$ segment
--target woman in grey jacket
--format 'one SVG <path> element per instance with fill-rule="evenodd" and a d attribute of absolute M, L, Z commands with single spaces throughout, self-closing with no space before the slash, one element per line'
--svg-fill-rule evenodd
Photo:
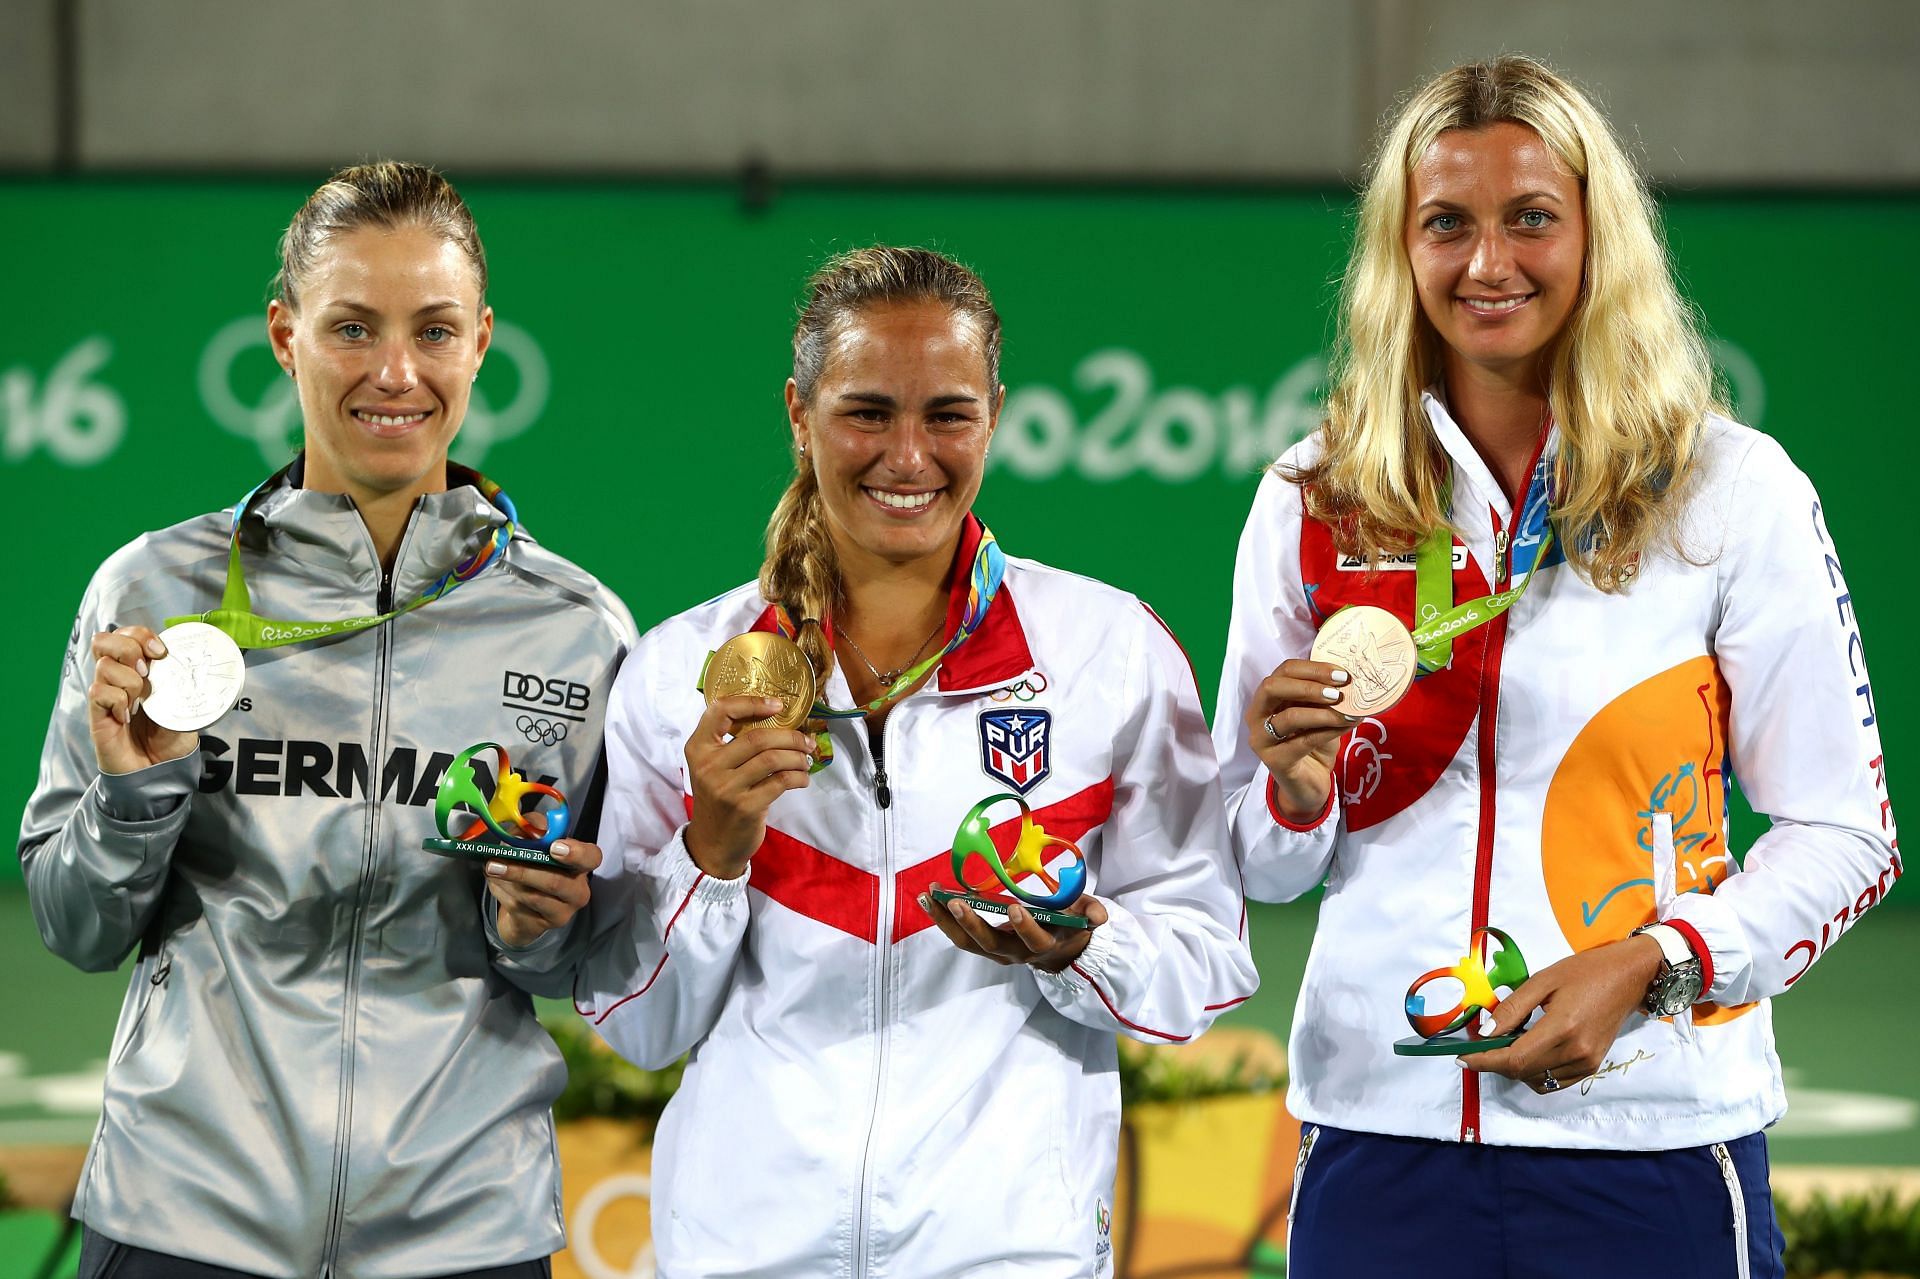
<path fill-rule="evenodd" d="M 424 851 L 438 782 L 455 754 L 479 741 L 504 743 L 518 771 L 572 793 L 575 834 L 554 852 L 590 870 L 604 695 L 634 634 L 628 613 L 594 578 L 533 542 L 498 486 L 447 460 L 492 332 L 483 249 L 464 202 L 437 173 L 385 162 L 343 170 L 311 196 L 288 229 L 268 326 L 277 360 L 298 385 L 307 449 L 236 505 L 136 539 L 98 569 L 82 604 L 19 849 L 34 913 L 46 945 L 81 968 L 108 972 L 139 947 L 113 1046 L 101 1117 L 73 1207 L 86 1229 L 83 1276 L 536 1276 L 564 1240 L 549 1105 L 565 1081 L 561 1058 L 531 1012 L 570 930 L 554 927 L 530 947 L 511 944 L 571 918 L 587 900 L 586 876 L 443 859 Z M 247 646 L 244 695 L 202 731 L 170 731 L 146 713 L 169 653 L 157 634 L 169 619 L 200 615 Z"/>

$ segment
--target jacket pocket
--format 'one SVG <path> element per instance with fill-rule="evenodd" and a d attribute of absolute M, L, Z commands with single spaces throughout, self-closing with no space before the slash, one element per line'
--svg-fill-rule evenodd
<path fill-rule="evenodd" d="M 1719 1166 L 1729 1196 L 1736 1256 L 1736 1272 L 1739 1279 L 1750 1279 L 1748 1240 L 1748 1226 L 1744 1196 L 1739 1174 L 1727 1145 L 1723 1143 L 1716 1143 L 1710 1149 Z"/>
<path fill-rule="evenodd" d="M 142 964 L 136 971 L 144 975 L 134 978 L 140 984 L 139 1003 L 109 1065 L 117 1065 L 130 1054 L 140 1036 L 152 1005 L 168 982 L 171 974 L 171 956 L 167 939 L 163 937 L 149 964 Z"/>

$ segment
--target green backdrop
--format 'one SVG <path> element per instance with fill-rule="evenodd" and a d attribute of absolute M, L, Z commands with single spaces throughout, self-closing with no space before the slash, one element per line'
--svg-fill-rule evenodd
<path fill-rule="evenodd" d="M 879 240 L 937 245 L 978 267 L 1005 319 L 1008 403 L 980 507 L 1007 548 L 1127 586 L 1154 604 L 1186 642 L 1210 705 L 1223 646 L 1233 548 L 1260 466 L 1312 426 L 1350 203 L 1345 192 L 1196 193 L 808 186 L 786 190 L 763 212 L 746 211 L 730 185 L 471 182 L 465 188 L 488 245 L 500 331 L 456 455 L 505 483 L 534 534 L 595 572 L 625 598 L 642 627 L 752 576 L 765 516 L 787 478 L 781 400 L 794 298 L 807 271 L 831 250 Z M 0 182 L 0 472 L 16 544 L 1 692 L 17 726 L 0 747 L 0 812 L 17 830 L 77 600 L 94 565 L 133 535 L 230 502 L 289 455 L 296 433 L 289 391 L 263 345 L 263 299 L 279 232 L 309 188 L 303 180 Z M 1919 457 L 1904 383 L 1914 332 L 1908 308 L 1920 291 L 1920 197 L 1723 196 L 1671 198 L 1668 231 L 1687 288 L 1708 318 L 1743 417 L 1780 438 L 1822 492 L 1872 657 L 1877 705 L 1895 783 L 1909 757 L 1916 684 L 1900 637 L 1920 620 L 1895 515 Z M 0 883 L 18 879 L 17 864 L 0 857 Z"/>

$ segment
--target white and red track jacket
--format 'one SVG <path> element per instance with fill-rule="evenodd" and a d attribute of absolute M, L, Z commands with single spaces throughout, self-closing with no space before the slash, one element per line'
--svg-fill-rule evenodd
<path fill-rule="evenodd" d="M 1681 538 L 1685 555 L 1649 557 L 1624 595 L 1600 593 L 1551 552 L 1526 595 L 1506 615 L 1454 642 L 1451 668 L 1419 679 L 1399 706 L 1359 724 L 1344 740 L 1328 812 L 1304 829 L 1280 818 L 1241 719 L 1255 686 L 1286 658 L 1306 656 L 1322 619 L 1345 603 L 1381 604 L 1411 624 L 1416 586 L 1411 558 L 1372 574 L 1338 555 L 1324 526 L 1303 519 L 1299 488 L 1273 473 L 1263 479 L 1238 550 L 1231 627 L 1214 728 L 1234 836 L 1251 896 L 1282 901 L 1327 884 L 1291 1037 L 1289 1106 L 1301 1120 L 1376 1133 L 1542 1147 L 1669 1149 L 1721 1141 L 1763 1129 L 1786 1109 L 1767 998 L 1785 991 L 1902 874 L 1858 622 L 1813 488 L 1772 439 L 1717 417 L 1708 421 Z M 1445 1059 L 1394 1056 L 1392 1042 L 1412 1034 L 1402 1009 L 1410 981 L 1465 954 L 1471 930 L 1491 924 L 1512 935 L 1534 973 L 1576 951 L 1617 940 L 1657 917 L 1678 927 L 1706 957 L 1708 1000 L 1676 1020 L 1630 1016 L 1601 1071 L 1575 1088 L 1542 1097 L 1520 1083 L 1458 1070 Z M 1505 587 L 1531 563 L 1537 542 L 1507 548 L 1515 518 L 1508 498 L 1438 398 L 1427 396 L 1427 412 L 1452 461 L 1456 601 Z M 1727 793 L 1735 778 L 1746 799 L 1772 823 L 1737 864 L 1728 846 Z M 1318 436 L 1296 446 L 1283 463 L 1314 456 Z"/>
<path fill-rule="evenodd" d="M 654 1151 L 653 1235 L 663 1276 L 936 1276 L 1105 1274 L 1119 1119 L 1115 1032 L 1158 1043 L 1189 1040 L 1256 988 L 1214 756 L 1191 668 L 1172 635 L 1136 598 L 1088 579 L 1010 556 L 1003 586 L 982 627 L 887 717 L 878 763 L 862 720 L 833 720 L 834 763 L 772 805 L 767 835 L 746 876 L 728 882 L 701 875 L 683 847 L 690 798 L 682 748 L 704 707 L 694 684 L 709 653 L 734 633 L 769 628 L 768 603 L 749 585 L 664 622 L 643 638 L 619 676 L 608 716 L 609 785 L 602 831 L 609 861 L 594 889 L 595 938 L 578 971 L 576 1005 L 618 1052 L 647 1067 L 693 1052 L 682 1085 L 663 1116 Z M 1064 974 L 1001 966 L 953 947 L 915 902 L 928 885 L 952 885 L 949 850 L 962 817 L 987 795 L 1021 789 L 1047 831 L 1078 842 L 1110 919 Z M 830 705 L 853 704 L 837 668 L 826 689 Z M 970 519 L 958 563 L 971 565 L 979 527 Z M 961 571 L 948 625 L 956 623 L 968 580 Z"/>

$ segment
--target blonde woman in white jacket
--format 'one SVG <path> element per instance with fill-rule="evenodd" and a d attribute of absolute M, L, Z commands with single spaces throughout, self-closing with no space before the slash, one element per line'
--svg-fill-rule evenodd
<path fill-rule="evenodd" d="M 1785 1111 L 1768 1007 L 1901 875 L 1859 630 L 1816 495 L 1777 444 L 1722 415 L 1703 345 L 1672 282 L 1650 200 L 1604 120 L 1577 90 L 1535 61 L 1507 57 L 1445 72 L 1413 94 L 1388 132 L 1362 198 L 1327 423 L 1264 477 L 1241 541 L 1215 731 L 1236 847 L 1253 896 L 1282 901 L 1327 886 L 1292 1033 L 1290 1106 L 1303 1122 L 1288 1269 L 1296 1278 L 1500 1274 L 1780 1275 L 1762 1131 Z M 1501 929 L 1532 969 L 1478 1029 L 1516 1042 L 1457 1058 L 1402 1055 L 1412 978 L 1500 948 L 1484 929 Z M 1383 607 L 1413 632 L 1422 674 L 1392 708 L 1350 717 L 1347 693 L 1384 672 L 1308 660 L 1318 631 L 1344 605 Z M 1773 824 L 1738 863 L 1727 846 L 1725 795 L 1736 768 L 1744 794 Z"/>

